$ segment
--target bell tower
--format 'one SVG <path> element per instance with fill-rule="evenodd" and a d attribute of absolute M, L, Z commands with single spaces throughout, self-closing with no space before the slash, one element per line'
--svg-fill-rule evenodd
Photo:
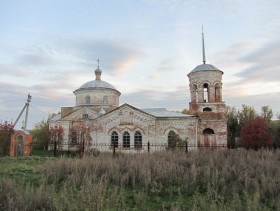
<path fill-rule="evenodd" d="M 203 63 L 195 68 L 188 74 L 191 99 L 191 101 L 189 104 L 189 108 L 190 114 L 199 116 L 198 135 L 197 144 L 204 146 L 227 145 L 227 127 L 226 108 L 226 104 L 222 100 L 222 78 L 223 72 L 214 66 L 206 63 L 205 55 L 204 38 L 203 27 L 202 30 L 202 51 Z"/>

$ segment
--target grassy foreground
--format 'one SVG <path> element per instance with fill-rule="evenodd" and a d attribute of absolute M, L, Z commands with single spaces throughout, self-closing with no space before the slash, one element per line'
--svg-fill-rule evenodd
<path fill-rule="evenodd" d="M 233 150 L 223 151 L 199 151 L 186 154 L 181 152 L 166 152 L 147 154 L 120 154 L 113 158 L 111 154 L 101 154 L 97 157 L 71 158 L 51 158 L 34 156 L 25 158 L 0 158 L 0 210 L 216 210 L 280 210 L 280 150 L 275 152 L 264 150 L 257 151 Z"/>

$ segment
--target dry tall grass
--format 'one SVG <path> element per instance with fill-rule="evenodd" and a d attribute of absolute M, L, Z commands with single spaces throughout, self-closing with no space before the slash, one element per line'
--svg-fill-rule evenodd
<path fill-rule="evenodd" d="M 35 172 L 40 177 L 36 180 L 28 183 L 5 178 L 0 181 L 0 209 L 5 210 L 132 210 L 265 210 L 280 210 L 280 150 L 275 152 L 264 150 L 257 151 L 233 150 L 223 151 L 199 151 L 186 154 L 182 152 L 165 152 L 149 154 L 121 154 L 115 157 L 110 154 L 101 154 L 97 157 L 85 157 L 81 159 L 70 159 L 64 158 L 48 162 Z"/>

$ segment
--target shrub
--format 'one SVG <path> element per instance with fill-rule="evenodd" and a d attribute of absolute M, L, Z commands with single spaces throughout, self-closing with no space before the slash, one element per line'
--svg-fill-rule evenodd
<path fill-rule="evenodd" d="M 247 149 L 255 149 L 255 150 L 259 149 L 263 147 L 271 147 L 273 142 L 273 138 L 270 132 L 267 121 L 264 118 L 260 117 L 255 117 L 257 118 L 251 120 L 244 125 L 241 129 L 241 145 Z"/>

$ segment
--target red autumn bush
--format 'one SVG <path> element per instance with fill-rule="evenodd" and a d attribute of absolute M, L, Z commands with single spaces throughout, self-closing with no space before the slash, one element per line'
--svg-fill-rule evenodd
<path fill-rule="evenodd" d="M 242 126 L 240 135 L 241 139 L 241 145 L 247 149 L 255 149 L 255 150 L 259 149 L 263 147 L 271 147 L 273 143 L 273 138 L 268 126 L 268 122 L 265 119 L 261 117 L 256 117 L 248 122 Z"/>

